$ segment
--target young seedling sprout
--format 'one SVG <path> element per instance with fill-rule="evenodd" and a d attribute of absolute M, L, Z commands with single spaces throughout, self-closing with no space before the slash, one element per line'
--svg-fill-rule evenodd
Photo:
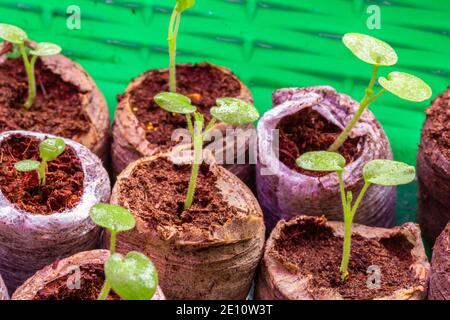
<path fill-rule="evenodd" d="M 195 3 L 195 0 L 176 0 L 176 4 L 173 10 L 170 21 L 169 26 L 168 34 L 169 56 L 169 88 L 170 92 L 176 92 L 176 43 L 180 22 L 182 12 L 193 7 Z"/>
<path fill-rule="evenodd" d="M 35 48 L 32 48 L 28 53 L 26 48 L 27 34 L 23 30 L 15 26 L 7 24 L 0 24 L 0 38 L 12 44 L 19 51 L 23 61 L 28 80 L 28 96 L 24 106 L 28 110 L 33 106 L 36 95 L 36 83 L 34 71 L 35 64 L 38 57 L 48 56 L 60 53 L 61 49 L 58 45 L 46 42 L 38 43 Z M 32 55 L 30 61 L 28 54 Z"/>
<path fill-rule="evenodd" d="M 202 161 L 202 149 L 204 140 L 208 132 L 214 125 L 217 120 L 221 121 L 228 124 L 237 125 L 252 123 L 257 120 L 259 116 L 258 112 L 254 106 L 242 100 L 235 98 L 220 98 L 216 100 L 217 106 L 211 108 L 210 112 L 213 117 L 204 129 L 204 118 L 202 114 L 196 111 L 196 107 L 191 104 L 191 100 L 187 97 L 178 93 L 168 92 L 163 92 L 156 95 L 154 99 L 157 104 L 166 111 L 185 115 L 189 132 L 192 138 L 194 149 L 194 156 L 191 175 L 184 207 L 185 210 L 189 209 L 192 204 L 194 196 L 199 167 Z M 195 127 L 192 121 L 192 114 L 195 121 Z"/>
<path fill-rule="evenodd" d="M 420 102 L 429 99 L 432 93 L 431 88 L 423 81 L 419 78 L 409 74 L 401 72 L 391 72 L 386 78 L 382 77 L 378 78 L 378 82 L 383 88 L 378 92 L 374 94 L 374 87 L 379 67 L 384 66 L 391 66 L 397 63 L 398 58 L 396 53 L 392 47 L 383 41 L 367 35 L 356 33 L 346 33 L 343 38 L 343 42 L 348 49 L 359 59 L 369 64 L 373 65 L 373 72 L 368 86 L 365 91 L 365 95 L 361 101 L 358 109 L 351 120 L 346 126 L 334 143 L 329 147 L 328 151 L 336 152 L 346 140 L 352 129 L 358 121 L 366 108 L 383 94 L 387 91 L 403 99 L 415 102 Z"/>
<path fill-rule="evenodd" d="M 32 171 L 36 170 L 39 178 L 40 186 L 45 186 L 46 182 L 47 163 L 55 159 L 64 152 L 65 148 L 65 144 L 63 139 L 57 138 L 48 138 L 41 142 L 39 146 L 39 149 L 41 161 L 31 160 L 25 160 L 17 162 L 14 166 L 17 171 L 24 172 Z"/>
<path fill-rule="evenodd" d="M 141 253 L 134 251 L 129 252 L 125 257 L 115 252 L 116 237 L 118 233 L 130 230 L 135 227 L 135 220 L 132 214 L 126 209 L 120 206 L 108 204 L 97 204 L 92 207 L 90 211 L 90 218 L 98 225 L 109 230 L 111 234 L 110 247 L 110 255 L 104 264 L 105 282 L 99 295 L 98 300 L 106 300 L 111 289 L 124 300 L 150 300 L 156 291 L 158 282 L 158 278 L 156 270 L 153 264 L 146 256 Z"/>
<path fill-rule="evenodd" d="M 342 204 L 344 216 L 344 239 L 342 259 L 340 269 L 341 277 L 341 281 L 345 282 L 348 277 L 348 268 L 351 246 L 351 231 L 353 219 L 364 195 L 370 186 L 373 184 L 385 186 L 395 186 L 410 183 L 415 177 L 415 168 L 404 163 L 390 160 L 373 160 L 367 163 L 363 169 L 364 185 L 354 203 L 351 191 L 346 192 L 343 180 L 343 173 L 346 163 L 344 157 L 337 153 L 324 151 L 317 152 L 309 152 L 305 153 L 298 158 L 296 162 L 298 166 L 306 170 L 332 172 L 336 172 L 338 176 Z"/>

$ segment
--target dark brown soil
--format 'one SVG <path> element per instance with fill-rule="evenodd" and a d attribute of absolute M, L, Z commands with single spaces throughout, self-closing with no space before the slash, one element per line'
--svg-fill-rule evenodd
<path fill-rule="evenodd" d="M 0 145 L 0 188 L 4 196 L 12 203 L 19 208 L 31 214 L 36 214 L 47 215 L 60 212 L 73 207 L 79 202 L 83 192 L 83 185 L 84 175 L 81 162 L 73 148 L 66 145 L 66 150 L 54 160 L 48 163 L 45 186 L 39 186 L 39 179 L 36 171 L 28 172 L 19 172 L 14 168 L 14 164 L 19 161 L 28 159 L 32 159 L 40 161 L 39 154 L 39 146 L 40 140 L 33 137 L 26 137 L 19 135 L 13 135 L 2 141 Z"/>
<path fill-rule="evenodd" d="M 291 169 L 303 174 L 313 176 L 325 176 L 328 172 L 319 172 L 304 170 L 296 165 L 296 159 L 305 152 L 327 150 L 338 137 L 341 132 L 340 128 L 328 121 L 318 112 L 310 108 L 305 108 L 294 114 L 284 118 L 278 123 L 277 128 L 279 131 L 279 156 L 281 162 Z M 361 153 L 359 146 L 360 138 L 348 138 L 338 152 L 343 155 L 348 165 L 359 157 Z"/>
<path fill-rule="evenodd" d="M 379 241 L 366 239 L 360 236 L 352 236 L 351 256 L 348 269 L 350 278 L 343 284 L 341 283 L 339 270 L 342 254 L 343 238 L 334 236 L 332 230 L 327 226 L 307 221 L 285 228 L 275 245 L 275 256 L 283 262 L 289 270 L 305 275 L 313 275 L 312 282 L 308 289 L 314 293 L 324 288 L 334 288 L 346 299 L 360 299 L 364 300 L 387 296 L 399 289 L 409 287 L 413 284 L 413 276 L 409 270 L 412 259 L 410 252 L 413 247 L 404 237 L 394 237 Z M 368 267 L 373 265 L 381 268 L 381 287 L 377 289 L 368 288 L 367 283 L 369 276 L 367 272 Z"/>
<path fill-rule="evenodd" d="M 47 133 L 70 138 L 81 135 L 89 131 L 90 124 L 88 118 L 82 108 L 81 94 L 78 88 L 72 84 L 62 80 L 60 76 L 45 68 L 39 59 L 36 63 L 35 69 L 37 89 L 37 94 L 35 102 L 31 109 L 27 111 L 23 106 L 28 96 L 28 82 L 22 59 L 7 59 L 4 63 L 0 63 L 0 132 L 20 129 Z"/>
<path fill-rule="evenodd" d="M 129 92 L 132 109 L 140 123 L 146 132 L 146 137 L 149 142 L 158 145 L 164 150 L 176 144 L 176 142 L 171 141 L 171 135 L 174 130 L 178 128 L 186 128 L 185 116 L 169 113 L 159 107 L 154 101 L 153 97 L 160 92 L 169 90 L 169 77 L 168 72 L 162 72 L 158 70 L 151 70 L 146 73 L 146 77 L 141 85 Z M 239 82 L 229 75 L 209 66 L 203 66 L 195 65 L 190 67 L 182 66 L 177 66 L 177 92 L 189 96 L 193 104 L 197 106 L 197 110 L 205 116 L 205 123 L 211 119 L 209 108 L 215 105 L 216 99 L 222 97 L 237 97 L 240 93 L 240 86 Z M 123 99 L 124 95 L 120 95 L 118 100 Z"/>
<path fill-rule="evenodd" d="M 63 276 L 52 281 L 45 285 L 45 287 L 38 291 L 33 300 L 97 300 L 104 283 L 105 278 L 104 274 L 103 265 L 99 264 L 88 264 L 80 267 L 80 287 L 78 290 L 74 285 L 77 278 L 73 273 Z M 120 297 L 111 291 L 107 299 L 108 300 L 120 300 Z M 69 289 L 70 285 L 73 289 Z"/>
<path fill-rule="evenodd" d="M 161 159 L 150 163 L 142 164 L 134 170 L 130 178 L 122 182 L 120 204 L 127 203 L 128 208 L 148 223 L 149 228 L 156 229 L 157 226 L 177 226 L 181 229 L 195 226 L 207 232 L 212 232 L 216 226 L 221 226 L 237 214 L 236 209 L 228 204 L 223 198 L 219 190 L 215 185 L 217 178 L 209 169 L 208 165 L 202 163 L 197 180 L 197 186 L 193 203 L 190 209 L 184 211 L 184 206 L 191 170 L 190 165 L 175 165 L 166 160 Z"/>
<path fill-rule="evenodd" d="M 427 118 L 432 121 L 433 125 L 428 134 L 431 138 L 435 140 L 440 147 L 441 151 L 448 160 L 450 160 L 450 86 L 445 92 L 441 94 L 435 99 L 430 107 L 426 111 Z"/>

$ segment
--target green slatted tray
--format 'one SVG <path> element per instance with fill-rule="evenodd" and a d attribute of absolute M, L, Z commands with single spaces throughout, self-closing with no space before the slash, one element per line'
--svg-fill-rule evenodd
<path fill-rule="evenodd" d="M 353 57 L 341 43 L 340 38 L 346 32 L 353 31 L 371 34 L 391 43 L 399 54 L 398 70 L 414 73 L 426 80 L 432 86 L 435 96 L 450 84 L 450 0 L 397 0 L 388 2 L 379 0 L 317 0 L 313 1 L 293 0 L 197 0 L 195 8 L 183 15 L 179 40 L 178 62 L 210 61 L 231 68 L 252 89 L 258 109 L 263 112 L 271 107 L 271 92 L 279 87 L 327 84 L 360 99 L 372 69 Z M 93 77 L 106 96 L 112 117 L 116 106 L 116 95 L 123 92 L 128 82 L 146 69 L 167 66 L 166 43 L 168 21 L 174 0 L 26 0 L 20 1 L 0 0 L 0 22 L 16 24 L 26 29 L 32 39 L 59 43 L 63 47 L 64 53 L 80 63 Z M 392 144 L 396 159 L 414 164 L 424 116 L 423 110 L 430 103 L 412 104 L 390 95 L 385 95 L 371 107 L 385 129 Z M 414 220 L 417 204 L 415 183 L 399 188 L 397 223 Z M 70 30 L 66 27 L 67 7 L 74 4 L 81 8 L 81 30 Z M 381 30 L 368 30 L 366 26 L 368 5 L 378 5 L 381 9 Z"/>

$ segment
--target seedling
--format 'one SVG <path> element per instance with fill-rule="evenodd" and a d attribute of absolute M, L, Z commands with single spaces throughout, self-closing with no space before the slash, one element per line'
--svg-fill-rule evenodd
<path fill-rule="evenodd" d="M 191 104 L 191 100 L 187 97 L 178 93 L 168 92 L 164 92 L 156 95 L 154 99 L 157 104 L 166 111 L 185 115 L 189 132 L 193 140 L 194 152 L 194 158 L 190 180 L 184 208 L 186 210 L 191 207 L 193 200 L 199 167 L 202 161 L 202 149 L 204 140 L 209 130 L 213 127 L 217 120 L 221 121 L 228 124 L 237 125 L 251 123 L 257 120 L 259 116 L 258 112 L 254 106 L 242 100 L 235 98 L 220 98 L 216 100 L 217 106 L 211 108 L 210 112 L 213 117 L 204 129 L 204 118 L 202 114 L 196 111 L 196 107 Z M 192 121 L 192 114 L 195 121 L 195 128 Z"/>
<path fill-rule="evenodd" d="M 395 186 L 410 183 L 415 177 L 415 168 L 404 163 L 390 160 L 384 160 L 380 159 L 371 161 L 366 164 L 363 169 L 364 185 L 354 203 L 351 191 L 346 192 L 343 180 L 343 173 L 346 163 L 345 158 L 336 152 L 319 151 L 317 152 L 309 152 L 305 153 L 298 158 L 296 162 L 298 166 L 306 170 L 330 172 L 336 172 L 338 176 L 342 204 L 344 216 L 344 239 L 342 259 L 340 269 L 341 277 L 341 281 L 345 282 L 349 275 L 348 268 L 351 246 L 351 231 L 353 219 L 364 195 L 370 186 L 373 184 L 385 186 Z"/>
<path fill-rule="evenodd" d="M 58 45 L 46 42 L 37 43 L 36 47 L 28 51 L 26 46 L 27 34 L 21 29 L 15 26 L 7 24 L 0 24 L 0 38 L 12 44 L 15 49 L 13 52 L 12 56 L 14 56 L 14 51 L 19 52 L 23 59 L 25 69 L 28 79 L 28 96 L 24 106 L 27 110 L 31 108 L 34 103 L 36 95 L 36 83 L 34 71 L 35 64 L 38 57 L 48 56 L 60 53 L 61 49 Z M 28 52 L 31 56 L 31 61 L 28 56 Z"/>
<path fill-rule="evenodd" d="M 110 251 L 110 255 L 106 261 L 104 266 L 105 276 L 105 282 L 99 295 L 98 300 L 106 300 L 111 288 L 124 300 L 150 300 L 156 291 L 158 282 L 158 278 L 156 269 L 151 261 L 143 254 L 135 251 L 131 251 L 125 256 L 115 253 L 116 237 L 118 233 L 130 230 L 135 227 L 135 220 L 132 214 L 126 209 L 119 206 L 108 204 L 97 204 L 92 207 L 90 211 L 90 217 L 96 224 L 109 230 L 111 234 Z"/>
<path fill-rule="evenodd" d="M 31 160 L 25 160 L 17 162 L 14 166 L 17 171 L 24 172 L 32 171 L 36 170 L 39 178 L 40 186 L 45 186 L 46 182 L 47 163 L 56 159 L 59 155 L 63 153 L 65 149 L 65 143 L 63 139 L 57 138 L 48 138 L 41 142 L 39 146 L 39 149 L 41 161 Z"/>
<path fill-rule="evenodd" d="M 335 152 L 341 147 L 367 107 L 387 91 L 403 99 L 415 102 L 420 102 L 429 99 L 432 94 L 432 90 L 424 81 L 419 78 L 409 74 L 400 72 L 391 72 L 386 78 L 380 77 L 377 82 L 383 87 L 379 92 L 374 93 L 374 87 L 379 67 L 384 66 L 391 66 L 397 63 L 398 58 L 394 49 L 388 44 L 376 38 L 367 35 L 356 33 L 346 33 L 343 38 L 344 45 L 359 59 L 369 64 L 373 65 L 373 72 L 368 86 L 365 91 L 365 95 L 361 101 L 358 109 L 351 120 L 346 126 L 334 143 L 329 147 L 328 151 Z"/>
<path fill-rule="evenodd" d="M 195 3 L 195 0 L 176 0 L 176 4 L 173 10 L 170 21 L 169 26 L 168 34 L 169 56 L 169 88 L 170 92 L 176 92 L 176 47 L 176 43 L 180 22 L 182 12 L 193 7 Z"/>

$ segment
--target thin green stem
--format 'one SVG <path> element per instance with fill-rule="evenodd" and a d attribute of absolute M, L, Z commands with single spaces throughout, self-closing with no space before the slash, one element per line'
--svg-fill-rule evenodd
<path fill-rule="evenodd" d="M 34 70 L 35 63 L 37 59 L 37 56 L 33 56 L 30 63 L 30 60 L 29 62 L 25 49 L 25 45 L 23 44 L 19 44 L 19 49 L 21 53 L 23 60 L 28 80 L 28 96 L 24 106 L 27 110 L 31 108 L 34 102 L 36 94 L 36 83 L 35 79 Z"/>
<path fill-rule="evenodd" d="M 378 92 L 378 93 L 374 95 L 369 99 L 368 104 L 369 105 L 374 101 L 380 97 L 380 96 L 386 92 L 386 89 L 383 88 L 383 89 Z"/>
<path fill-rule="evenodd" d="M 23 60 L 25 66 L 26 71 L 27 70 L 30 63 L 28 59 L 28 57 L 25 50 L 25 44 L 23 43 L 18 45 L 19 49 L 20 52 L 23 59 Z"/>
<path fill-rule="evenodd" d="M 340 191 L 342 204 L 343 208 L 343 212 L 344 216 L 347 214 L 348 210 L 348 203 L 345 194 L 345 189 L 343 179 L 343 171 L 337 171 L 339 182 Z"/>
<path fill-rule="evenodd" d="M 194 140 L 194 162 L 193 160 L 191 175 L 188 190 L 184 207 L 185 210 L 189 209 L 192 204 L 195 191 L 196 184 L 200 163 L 201 165 L 202 151 L 203 144 L 202 133 L 202 125 L 196 122 L 195 129 L 195 133 L 193 138 Z"/>
<path fill-rule="evenodd" d="M 189 114 L 184 115 L 186 116 L 188 130 L 190 134 L 192 139 L 194 139 L 194 129 L 192 124 L 191 115 Z"/>
<path fill-rule="evenodd" d="M 350 257 L 351 247 L 351 235 L 352 223 L 356 212 L 366 192 L 371 184 L 366 181 L 358 196 L 353 206 L 353 207 L 348 199 L 346 200 L 347 204 L 347 209 L 344 215 L 344 240 L 342 258 L 340 269 L 341 277 L 341 281 L 345 282 L 348 277 L 348 266 Z M 341 189 L 341 197 L 342 195 L 342 187 Z"/>
<path fill-rule="evenodd" d="M 355 215 L 358 208 L 366 192 L 370 186 L 371 185 L 370 183 L 366 181 L 357 198 L 354 205 L 353 206 L 350 213 L 353 220 L 354 215 Z"/>
<path fill-rule="evenodd" d="M 378 65 L 374 65 L 373 68 L 372 75 L 370 80 L 369 85 L 366 89 L 366 94 L 367 96 L 371 96 L 373 93 L 373 87 L 375 84 L 376 79 L 379 66 Z"/>
<path fill-rule="evenodd" d="M 343 251 L 341 265 L 340 267 L 341 279 L 342 282 L 345 282 L 348 277 L 348 266 L 351 248 L 351 236 L 352 218 L 348 215 L 344 217 L 344 238 Z"/>
<path fill-rule="evenodd" d="M 38 169 L 38 175 L 40 180 L 40 184 L 41 186 L 45 186 L 46 182 L 46 177 L 47 165 L 47 161 L 42 159 L 41 164 Z"/>
<path fill-rule="evenodd" d="M 105 278 L 105 281 L 100 293 L 98 297 L 98 300 L 106 300 L 107 296 L 108 296 L 111 289 L 111 287 L 108 281 Z M 110 249 L 110 255 L 111 255 L 115 254 L 115 250 L 116 238 L 117 232 L 113 230 L 111 230 Z"/>
<path fill-rule="evenodd" d="M 111 255 L 115 254 L 115 250 L 116 238 L 117 232 L 115 231 L 111 231 L 110 248 L 110 255 Z"/>
<path fill-rule="evenodd" d="M 170 92 L 176 92 L 176 42 L 177 36 L 180 20 L 180 14 L 175 7 L 172 13 L 169 25 L 168 35 L 169 55 L 169 88 Z"/>
<path fill-rule="evenodd" d="M 214 116 L 208 124 L 204 131 L 202 136 L 202 140 L 204 140 L 208 132 L 209 131 L 210 131 L 216 122 L 216 118 Z"/>
<path fill-rule="evenodd" d="M 337 152 L 347 138 L 349 134 L 355 125 L 359 120 L 361 116 L 366 108 L 372 101 L 370 99 L 373 93 L 373 87 L 375 83 L 378 70 L 378 66 L 374 65 L 371 79 L 367 88 L 366 89 L 365 95 L 361 101 L 358 109 L 355 114 L 351 120 L 347 125 L 339 136 L 329 148 L 328 151 L 333 152 Z"/>
<path fill-rule="evenodd" d="M 98 300 L 106 300 L 106 299 L 109 294 L 111 288 L 110 284 L 106 281 L 105 282 L 98 297 Z"/>

